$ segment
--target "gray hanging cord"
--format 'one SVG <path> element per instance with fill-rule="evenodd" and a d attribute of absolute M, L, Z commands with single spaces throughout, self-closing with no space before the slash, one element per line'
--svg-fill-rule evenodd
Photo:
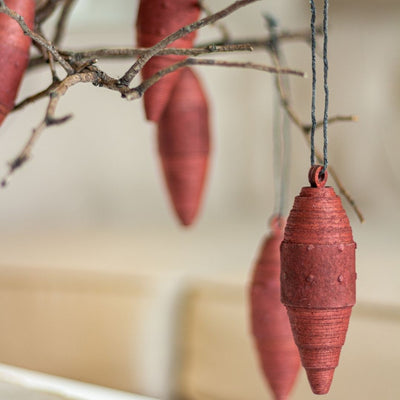
<path fill-rule="evenodd" d="M 323 133 L 324 145 L 323 149 L 324 159 L 324 164 L 323 173 L 327 169 L 328 163 L 328 117 L 329 99 L 328 76 L 328 14 L 329 0 L 324 0 L 323 32 L 324 36 L 323 56 L 324 68 L 324 84 L 325 102 L 323 124 Z M 312 60 L 312 94 L 311 115 L 312 123 L 310 135 L 311 149 L 311 155 L 310 157 L 311 165 L 315 165 L 315 141 L 316 119 L 315 115 L 316 111 L 316 35 L 315 30 L 316 12 L 314 0 L 310 0 L 311 18 L 311 38 Z"/>
<path fill-rule="evenodd" d="M 273 160 L 274 182 L 274 215 L 283 216 L 286 208 L 290 158 L 290 121 L 287 113 L 283 111 L 280 102 L 280 96 L 277 89 L 273 91 Z M 279 43 L 277 35 L 278 24 L 273 15 L 264 15 L 270 34 L 270 48 L 275 55 L 278 61 L 281 66 L 286 64 L 285 58 L 279 47 Z M 290 89 L 289 80 L 287 75 L 275 76 L 276 80 L 280 79 L 282 85 L 287 95 Z"/>
<path fill-rule="evenodd" d="M 291 124 L 290 119 L 288 113 L 284 111 L 283 115 L 282 132 L 282 142 L 283 147 L 282 154 L 281 184 L 280 206 L 280 210 L 279 214 L 283 216 L 287 206 L 288 193 L 289 181 L 290 161 L 291 149 L 291 130 L 290 132 Z M 288 95 L 290 88 L 289 79 L 286 75 L 284 78 L 285 90 Z M 282 57 L 282 61 L 284 61 L 284 57 Z"/>
<path fill-rule="evenodd" d="M 311 154 L 310 156 L 311 166 L 315 165 L 315 146 L 314 142 L 316 126 L 316 115 L 315 117 L 316 109 L 316 37 L 315 39 L 316 34 L 315 30 L 316 12 L 314 0 L 310 0 L 311 20 L 311 39 L 312 61 L 312 93 L 311 114 L 311 118 L 312 122 L 310 136 Z"/>
<path fill-rule="evenodd" d="M 282 117 L 281 112 L 280 101 L 279 96 L 276 90 L 273 90 L 273 166 L 274 188 L 274 202 L 273 215 L 281 215 L 281 203 L 282 181 L 282 151 L 281 128 L 281 123 Z"/>
<path fill-rule="evenodd" d="M 328 76 L 328 12 L 329 0 L 324 0 L 324 18 L 323 22 L 324 42 L 323 56 L 324 64 L 324 84 L 325 100 L 324 117 L 323 124 L 324 146 L 323 150 L 324 154 L 324 164 L 323 173 L 327 169 L 328 163 L 328 115 L 329 99 Z"/>

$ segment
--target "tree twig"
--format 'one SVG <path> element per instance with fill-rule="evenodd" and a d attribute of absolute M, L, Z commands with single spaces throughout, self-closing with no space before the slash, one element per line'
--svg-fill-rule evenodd
<path fill-rule="evenodd" d="M 23 108 L 28 105 L 48 96 L 51 91 L 56 87 L 59 82 L 52 82 L 50 86 L 40 92 L 37 93 L 33 95 L 29 96 L 15 105 L 12 111 L 17 111 Z"/>
<path fill-rule="evenodd" d="M 231 41 L 227 43 L 222 41 L 210 43 L 203 43 L 191 49 L 165 48 L 159 51 L 156 55 L 172 55 L 197 56 L 211 53 L 230 52 L 241 51 L 264 50 L 270 47 L 272 41 L 271 37 L 257 39 L 253 38 Z M 107 59 L 122 58 L 129 58 L 145 54 L 149 48 L 99 48 L 97 49 L 69 50 L 59 50 L 59 53 L 68 60 L 80 61 L 85 58 L 103 58 Z M 305 30 L 289 31 L 280 31 L 276 36 L 279 41 L 307 41 L 310 35 L 309 29 Z M 31 58 L 29 64 L 29 68 L 44 64 L 47 60 L 40 56 Z"/>
<path fill-rule="evenodd" d="M 124 86 L 128 86 L 135 77 L 149 60 L 161 50 L 178 39 L 196 30 L 198 30 L 223 18 L 224 18 L 240 8 L 260 0 L 239 0 L 224 9 L 212 15 L 199 20 L 183 27 L 168 36 L 149 49 L 146 53 L 139 57 L 136 62 L 132 65 L 119 81 L 120 85 Z"/>
<path fill-rule="evenodd" d="M 307 29 L 288 31 L 290 30 L 284 30 L 277 32 L 273 39 L 271 35 L 261 38 L 246 38 L 238 40 L 230 41 L 227 43 L 243 44 L 245 43 L 250 45 L 256 50 L 265 50 L 266 48 L 270 48 L 272 43 L 275 38 L 280 42 L 290 42 L 294 41 L 309 42 L 310 38 L 310 30 L 308 27 Z M 316 34 L 322 34 L 322 26 L 316 26 Z M 228 44 L 222 41 L 213 42 L 214 45 Z M 213 44 L 211 43 L 200 43 L 199 46 L 204 47 Z"/>
<path fill-rule="evenodd" d="M 185 66 L 190 65 L 200 65 L 232 67 L 238 67 L 276 73 L 278 74 L 277 82 L 280 82 L 282 73 L 304 76 L 302 72 L 286 68 L 281 68 L 278 62 L 274 67 L 247 62 L 243 63 L 204 59 L 189 58 L 160 71 L 134 88 L 128 88 L 132 80 L 151 57 L 158 55 L 178 54 L 192 57 L 204 54 L 237 51 L 249 51 L 253 48 L 272 49 L 272 38 L 237 41 L 233 43 L 214 43 L 191 49 L 178 49 L 166 48 L 169 44 L 191 32 L 218 21 L 240 8 L 259 0 L 239 0 L 218 12 L 180 29 L 149 49 L 98 49 L 78 51 L 58 51 L 52 43 L 39 33 L 30 30 L 22 18 L 6 6 L 4 0 L 0 0 L 0 11 L 5 13 L 18 22 L 25 33 L 32 38 L 39 47 L 47 50 L 49 56 L 43 51 L 44 56 L 35 59 L 30 64 L 41 63 L 49 60 L 53 76 L 53 83 L 46 89 L 20 102 L 13 110 L 17 110 L 41 98 L 48 96 L 49 100 L 44 118 L 34 130 L 21 152 L 10 162 L 8 174 L 1 183 L 5 185 L 9 176 L 17 169 L 21 167 L 31 156 L 33 147 L 43 131 L 50 126 L 64 123 L 70 119 L 70 115 L 60 118 L 55 117 L 56 108 L 60 99 L 67 91 L 72 86 L 79 83 L 91 83 L 96 86 L 101 86 L 113 91 L 117 91 L 124 97 L 130 100 L 141 97 L 145 91 L 165 75 Z M 74 0 L 44 0 L 36 16 L 39 32 L 41 23 L 51 15 L 59 4 L 63 2 L 64 6 L 58 22 L 53 42 L 58 43 L 62 37 L 67 17 Z M 118 57 L 135 57 L 139 57 L 120 80 L 114 79 L 94 65 L 97 57 L 111 58 Z M 280 83 L 278 84 L 281 101 L 291 119 L 302 131 L 308 141 L 310 126 L 303 123 L 291 105 Z M 300 40 L 307 41 L 309 36 L 309 30 L 292 32 L 283 31 L 274 36 L 281 40 Z M 329 170 L 332 177 L 338 185 L 340 191 L 350 203 L 361 220 L 362 216 L 352 198 L 343 186 L 334 170 L 330 165 Z M 58 61 L 69 75 L 60 82 L 55 74 L 54 60 Z M 330 123 L 346 120 L 354 120 L 355 116 L 345 116 L 339 115 L 330 119 Z M 319 121 L 318 126 L 323 123 Z"/>
<path fill-rule="evenodd" d="M 279 69 L 275 67 L 266 65 L 247 62 L 240 62 L 205 59 L 200 59 L 188 58 L 159 71 L 155 74 L 135 87 L 131 88 L 120 85 L 118 80 L 111 77 L 90 63 L 89 59 L 90 70 L 96 74 L 92 82 L 97 86 L 101 86 L 111 90 L 120 92 L 122 96 L 128 100 L 134 100 L 140 98 L 144 93 L 147 90 L 164 76 L 186 66 L 200 65 L 205 66 L 232 67 L 255 70 L 272 73 L 291 74 L 304 77 L 304 72 L 287 68 L 283 68 Z M 27 105 L 47 96 L 57 87 L 58 81 L 56 81 L 42 91 L 23 100 L 14 107 L 13 111 L 19 110 Z M 82 72 L 88 65 L 84 64 L 77 71 Z"/>
<path fill-rule="evenodd" d="M 42 1 L 39 1 L 36 8 L 35 17 L 35 23 L 36 25 L 40 25 L 50 17 L 54 12 L 59 4 L 65 1 L 65 0 L 47 0 Z"/>
<path fill-rule="evenodd" d="M 59 50 L 59 53 L 70 62 L 79 62 L 87 58 L 97 58 L 110 59 L 131 58 L 145 54 L 148 50 L 148 48 L 100 48 L 98 49 L 72 50 Z M 211 45 L 206 46 L 208 47 L 199 47 L 182 49 L 178 48 L 166 48 L 157 53 L 157 55 L 174 55 L 193 56 L 193 57 L 205 54 L 213 54 L 231 52 L 253 51 L 253 49 L 250 45 L 245 43 L 245 44 Z M 30 59 L 28 68 L 36 67 L 44 64 L 48 61 L 42 56 L 38 56 Z"/>
<path fill-rule="evenodd" d="M 188 58 L 159 71 L 136 87 L 128 90 L 122 94 L 129 100 L 133 100 L 141 97 L 146 90 L 160 80 L 164 76 L 175 71 L 180 68 L 196 65 L 208 66 L 231 67 L 235 67 L 247 69 L 251 69 L 271 73 L 290 74 L 302 77 L 305 76 L 304 72 L 286 68 L 278 68 L 270 66 L 248 62 L 236 62 L 207 59 L 202 59 Z"/>
<path fill-rule="evenodd" d="M 127 57 L 139 56 L 145 54 L 148 50 L 148 48 L 119 48 L 111 49 L 93 49 L 78 51 L 67 51 L 63 50 L 59 53 L 68 58 L 77 61 L 87 58 L 104 58 Z M 220 46 L 211 45 L 204 47 L 188 48 L 184 49 L 174 48 L 167 48 L 158 52 L 157 55 L 171 55 L 196 56 L 207 54 L 243 51 L 252 51 L 253 49 L 249 44 L 229 44 L 227 45 L 218 45 Z"/>
<path fill-rule="evenodd" d="M 222 41 L 226 43 L 229 42 L 230 36 L 229 32 L 225 25 L 220 21 L 214 23 L 214 25 L 221 33 L 222 37 Z M 199 0 L 199 3 L 201 8 L 207 16 L 211 16 L 213 13 L 209 8 L 206 3 L 206 0 Z"/>
<path fill-rule="evenodd" d="M 61 14 L 57 22 L 55 33 L 53 40 L 54 45 L 58 46 L 63 37 L 65 33 L 66 25 L 67 21 L 76 0 L 65 0 L 65 2 L 63 6 Z"/>
<path fill-rule="evenodd" d="M 36 128 L 34 128 L 31 135 L 23 148 L 20 152 L 9 164 L 9 169 L 7 175 L 1 180 L 1 186 L 6 186 L 11 175 L 14 172 L 28 161 L 31 156 L 32 150 L 34 145 L 43 131 L 49 126 L 58 125 L 67 122 L 73 115 L 68 115 L 60 118 L 56 118 L 55 115 L 56 108 L 60 99 L 67 91 L 71 87 L 78 83 L 87 82 L 93 82 L 96 80 L 97 76 L 95 72 L 86 72 L 84 73 L 76 74 L 68 76 L 53 89 L 50 92 L 49 97 L 49 101 L 45 115 L 43 119 Z"/>

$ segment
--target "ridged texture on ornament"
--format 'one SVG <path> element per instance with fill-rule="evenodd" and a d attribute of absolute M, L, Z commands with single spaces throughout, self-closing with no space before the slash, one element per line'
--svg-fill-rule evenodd
<path fill-rule="evenodd" d="M 284 219 L 280 218 L 273 218 L 271 224 L 272 232 L 264 241 L 253 275 L 250 291 L 252 332 L 257 348 L 260 363 L 265 377 L 274 395 L 275 400 L 287 400 L 294 385 L 300 366 L 300 359 L 297 347 L 294 342 L 286 310 L 280 301 L 280 246 L 283 236 Z"/>
<path fill-rule="evenodd" d="M 151 47 L 170 34 L 176 31 L 180 28 L 197 20 L 200 14 L 200 8 L 197 0 L 141 0 L 140 2 L 136 26 L 137 32 L 137 44 L 141 47 Z M 144 101 L 146 116 L 148 120 L 158 122 L 167 103 L 174 87 L 182 71 L 178 70 L 168 74 L 146 91 L 144 95 Z M 148 61 L 142 70 L 142 76 L 144 80 L 153 76 L 156 72 L 184 59 L 185 56 L 170 55 L 154 57 Z M 193 32 L 171 43 L 168 47 L 185 48 L 192 48 L 196 32 Z"/>
<path fill-rule="evenodd" d="M 29 61 L 29 48 L 32 40 L 24 34 L 18 23 L 5 14 L 0 13 L 0 125 L 14 106 L 15 101 L 21 81 Z M 29 28 L 33 29 L 34 24 L 35 4 L 35 0 L 6 0 L 5 3 L 9 8 L 15 11 L 23 17 Z"/>
<path fill-rule="evenodd" d="M 315 166 L 310 169 L 309 179 L 312 187 L 303 187 L 300 194 L 296 198 L 288 219 L 281 248 L 281 298 L 287 309 L 295 341 L 299 349 L 302 364 L 306 370 L 310 385 L 314 393 L 319 394 L 328 393 L 345 339 L 352 307 L 355 303 L 355 253 L 356 245 L 353 240 L 350 224 L 339 198 L 331 187 L 324 187 L 327 177 L 327 171 L 321 179 L 322 166 Z"/>
<path fill-rule="evenodd" d="M 168 191 L 175 211 L 182 224 L 187 226 L 192 223 L 197 214 L 201 201 L 208 164 L 210 144 L 207 101 L 198 79 L 191 69 L 185 67 L 171 95 L 170 100 L 159 122 L 158 137 L 158 147 Z"/>

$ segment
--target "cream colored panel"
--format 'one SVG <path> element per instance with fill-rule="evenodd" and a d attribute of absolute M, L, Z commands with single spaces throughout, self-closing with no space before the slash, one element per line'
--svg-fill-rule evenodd
<path fill-rule="evenodd" d="M 7 268 L 1 269 L 0 294 L 0 362 L 74 379 L 157 397 L 168 392 L 172 352 L 170 344 L 174 325 L 174 297 L 176 280 L 171 273 L 168 283 L 156 275 L 152 279 L 126 274 L 39 269 Z"/>
<path fill-rule="evenodd" d="M 196 287 L 188 301 L 183 337 L 184 356 L 181 371 L 181 381 L 183 398 L 193 400 L 218 399 L 241 400 L 254 400 L 271 398 L 258 369 L 255 354 L 249 333 L 246 300 L 243 286 L 205 283 Z M 396 400 L 400 398 L 399 372 L 400 368 L 400 347 L 398 343 L 400 336 L 400 310 L 387 308 L 377 309 L 360 305 L 354 310 L 346 343 L 342 351 L 341 362 L 337 369 L 330 393 L 325 399 L 346 399 L 373 400 L 377 399 Z M 310 399 L 312 394 L 302 370 L 293 394 L 292 400 Z"/>

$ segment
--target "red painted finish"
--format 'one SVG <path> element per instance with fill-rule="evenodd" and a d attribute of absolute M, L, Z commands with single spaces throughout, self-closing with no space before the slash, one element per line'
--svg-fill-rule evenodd
<path fill-rule="evenodd" d="M 329 391 L 335 368 L 338 364 L 341 348 L 344 343 L 352 307 L 355 303 L 355 283 L 356 279 L 355 264 L 355 253 L 356 245 L 353 239 L 350 224 L 339 198 L 331 187 L 324 187 L 327 177 L 327 172 L 321 176 L 322 166 L 313 166 L 310 171 L 309 176 L 311 187 L 303 187 L 300 194 L 296 198 L 288 219 L 281 248 L 281 298 L 287 309 L 295 341 L 298 346 L 303 366 L 306 370 L 309 382 L 314 393 L 323 395 Z"/>
<path fill-rule="evenodd" d="M 257 262 L 254 271 L 250 289 L 251 313 L 251 320 L 252 332 L 257 348 L 259 360 L 265 377 L 274 395 L 275 400 L 287 400 L 293 387 L 300 368 L 300 359 L 298 350 L 294 342 L 286 310 L 280 301 L 280 244 L 283 239 L 284 219 L 275 217 L 271 224 L 271 234 L 265 239 Z"/>
<path fill-rule="evenodd" d="M 139 7 L 136 25 L 137 35 L 137 44 L 141 47 L 151 47 L 167 36 L 180 28 L 197 20 L 200 14 L 200 9 L 197 0 L 141 0 Z M 174 87 L 179 77 L 181 70 L 168 74 L 146 91 L 144 95 L 144 102 L 147 120 L 158 122 L 167 103 Z M 142 70 L 142 76 L 144 80 L 149 78 L 160 70 L 184 59 L 184 56 L 157 56 L 148 61 Z M 192 32 L 169 45 L 168 47 L 185 48 L 192 48 L 196 32 Z"/>
<path fill-rule="evenodd" d="M 158 146 L 165 179 L 171 200 L 176 213 L 182 224 L 187 226 L 192 223 L 197 214 L 201 201 L 208 164 L 210 145 L 208 109 L 207 102 L 199 80 L 190 68 L 184 68 L 161 118 L 159 122 L 158 137 Z"/>
<path fill-rule="evenodd" d="M 29 48 L 32 40 L 24 34 L 18 23 L 6 15 L 1 13 L 0 16 L 0 109 L 0 125 L 14 106 L 14 102 L 16 98 L 21 81 L 29 61 Z M 34 24 L 35 4 L 35 0 L 6 0 L 5 3 L 9 8 L 15 11 L 22 16 L 29 27 L 33 29 Z"/>

